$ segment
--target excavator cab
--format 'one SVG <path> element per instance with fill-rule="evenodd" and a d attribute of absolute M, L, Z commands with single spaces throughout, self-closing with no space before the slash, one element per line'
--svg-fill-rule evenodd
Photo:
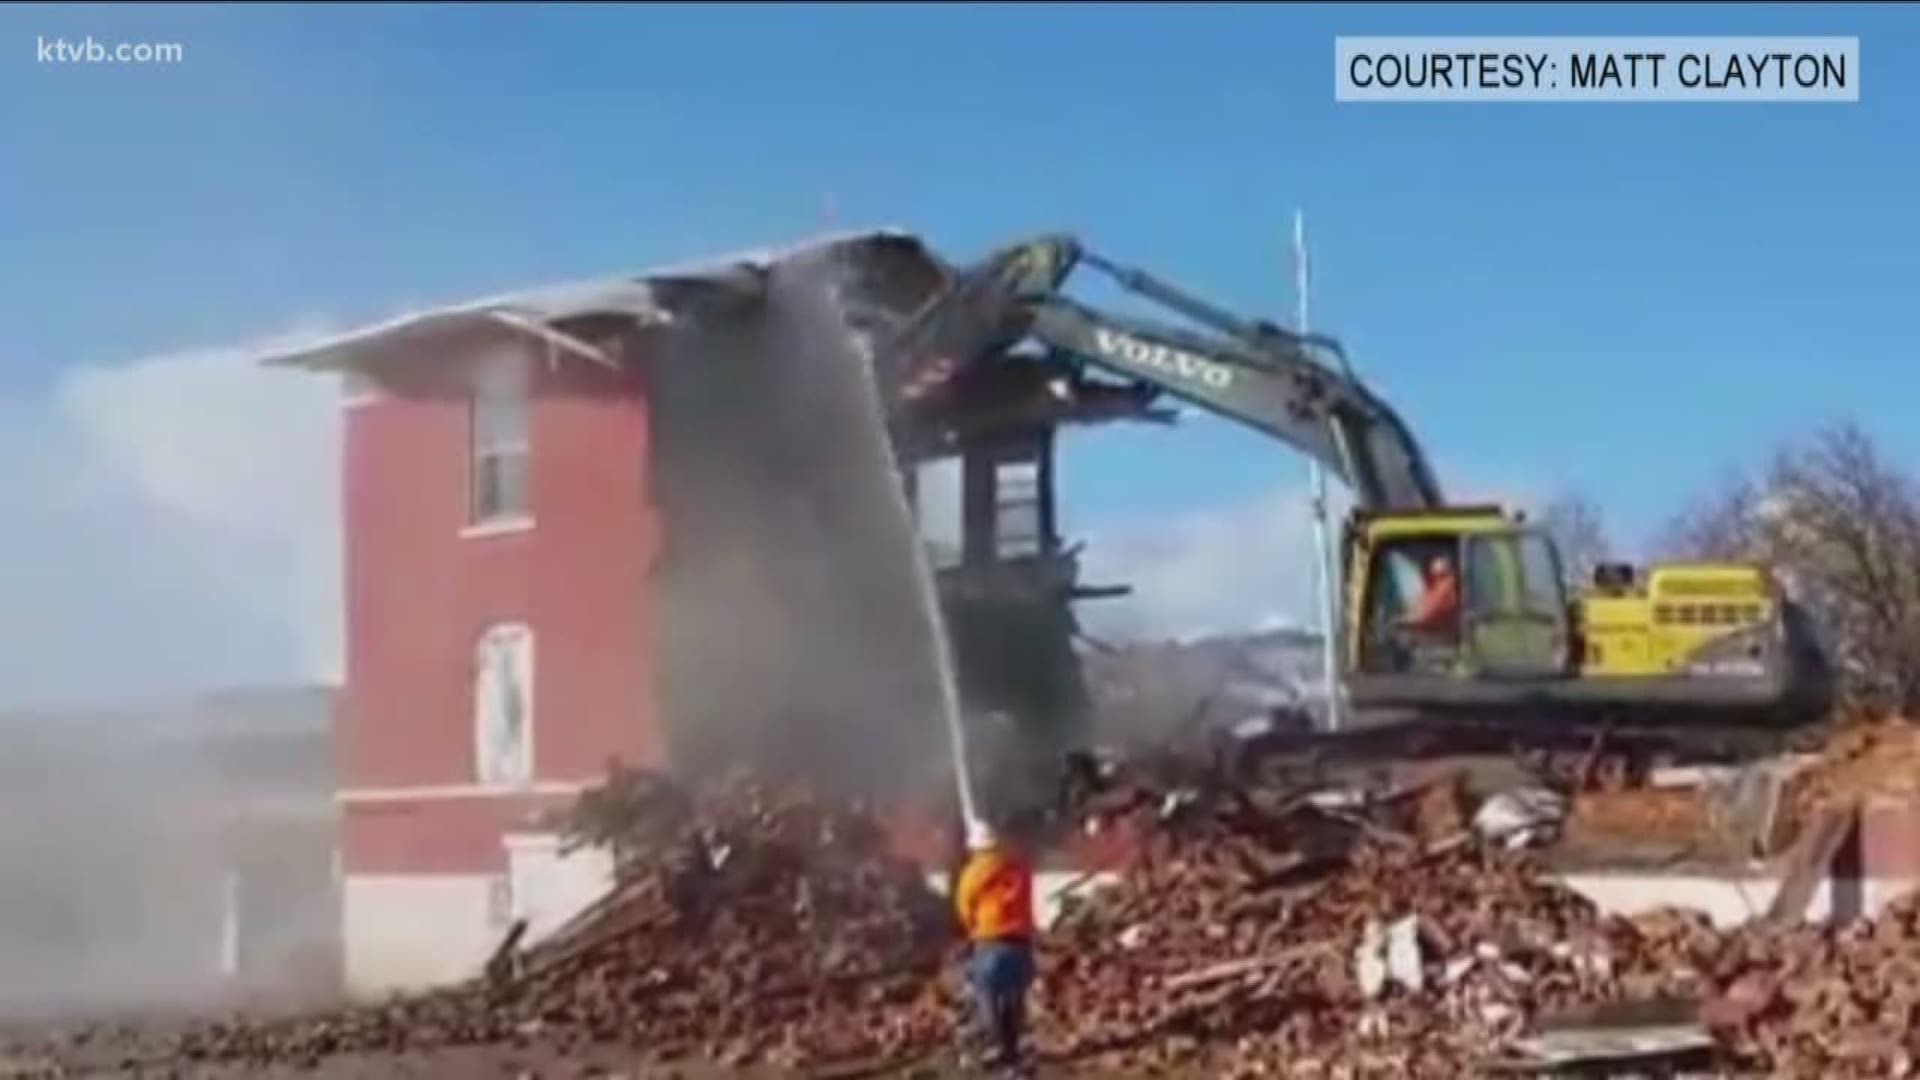
<path fill-rule="evenodd" d="M 1573 634 L 1558 552 L 1548 536 L 1509 519 L 1496 507 L 1357 515 L 1348 530 L 1349 635 L 1348 690 L 1357 703 L 1400 704 L 1461 696 L 1489 681 L 1519 683 L 1563 679 L 1575 673 Z"/>
<path fill-rule="evenodd" d="M 1637 573 L 1612 565 L 1596 583 L 1571 596 L 1558 550 L 1551 538 L 1496 506 L 1354 513 L 1345 536 L 1348 619 L 1342 644 L 1348 697 L 1355 709 L 1386 719 L 1450 715 L 1478 720 L 1525 718 L 1551 724 L 1585 718 L 1610 726 L 1691 726 L 1705 734 L 1720 729 L 1778 730 L 1809 722 L 1825 712 L 1831 691 L 1824 660 L 1797 608 L 1781 597 L 1761 568 L 1739 564 L 1661 563 Z M 1454 569 L 1452 604 L 1432 603 L 1447 581 L 1433 571 L 1441 565 Z"/>

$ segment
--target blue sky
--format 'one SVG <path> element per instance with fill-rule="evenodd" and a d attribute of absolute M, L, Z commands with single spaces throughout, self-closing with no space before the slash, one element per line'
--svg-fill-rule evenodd
<path fill-rule="evenodd" d="M 1292 209 L 1306 208 L 1315 255 L 1314 323 L 1345 338 L 1363 372 L 1404 411 L 1456 488 L 1538 492 L 1578 484 L 1630 538 L 1728 468 L 1823 420 L 1856 418 L 1904 460 L 1920 464 L 1910 300 L 1920 282 L 1919 28 L 1897 7 L 1191 6 L 907 7 L 19 8 L 0 10 L 0 218 L 6 290 L 0 402 L 25 410 L 80 368 L 242 342 L 302 325 L 364 321 L 409 306 L 765 242 L 817 229 L 830 198 L 841 224 L 904 224 L 965 255 L 1034 230 L 1073 229 L 1096 247 L 1234 305 L 1280 315 L 1292 311 L 1285 243 Z M 1862 37 L 1862 102 L 1849 106 L 1342 106 L 1332 100 L 1335 34 L 1854 35 Z M 1078 440 L 1069 458 L 1073 520 L 1094 527 L 1246 503 L 1302 481 L 1305 466 L 1275 445 L 1203 422 L 1180 435 L 1105 435 Z M 186 62 L 167 68 L 36 65 L 37 35 L 182 42 Z"/>

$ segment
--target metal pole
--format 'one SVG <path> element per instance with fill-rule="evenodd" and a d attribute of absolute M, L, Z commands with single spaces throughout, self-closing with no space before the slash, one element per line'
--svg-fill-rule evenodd
<path fill-rule="evenodd" d="M 1323 465 L 1316 459 L 1309 462 L 1312 494 L 1312 510 L 1316 551 L 1318 555 L 1317 578 L 1322 640 L 1322 671 L 1327 730 L 1338 731 L 1343 725 L 1343 704 L 1339 679 L 1338 646 L 1340 631 L 1336 596 L 1337 568 L 1327 513 L 1327 482 Z M 1309 333 L 1309 271 L 1303 211 L 1296 210 L 1293 225 L 1293 248 L 1298 332 Z"/>

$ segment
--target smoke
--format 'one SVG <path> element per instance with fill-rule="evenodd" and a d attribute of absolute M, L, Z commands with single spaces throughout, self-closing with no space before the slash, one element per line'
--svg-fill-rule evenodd
<path fill-rule="evenodd" d="M 654 397 L 654 483 L 666 531 L 664 555 L 654 583 L 660 696 L 675 760 L 694 771 L 745 763 L 796 775 L 849 794 L 888 796 L 922 790 L 943 758 L 937 649 L 924 619 L 913 542 L 867 361 L 832 299 L 835 268 L 806 260 L 776 266 L 765 305 L 753 313 L 736 312 L 655 352 L 647 377 Z"/>
<path fill-rule="evenodd" d="M 1305 480 L 1273 485 L 1252 498 L 1231 499 L 1172 516 L 1132 513 L 1096 520 L 1075 530 L 1084 541 L 1083 576 L 1091 584 L 1129 584 L 1134 591 L 1126 598 L 1092 601 L 1079 606 L 1082 622 L 1094 636 L 1114 640 L 1181 640 L 1265 630 L 1319 627 L 1320 554 L 1314 541 L 1312 489 Z M 1522 508 L 1538 504 L 1534 486 L 1474 468 L 1458 470 L 1459 482 L 1451 497 L 1459 503 L 1491 502 Z M 1353 505 L 1352 495 L 1336 482 L 1327 493 L 1330 540 L 1337 544 L 1339 526 Z"/>
<path fill-rule="evenodd" d="M 338 473 L 338 408 L 333 386 L 323 379 L 260 368 L 256 357 L 286 336 L 255 346 L 161 355 L 118 366 L 84 367 L 64 372 L 45 390 L 0 401 L 0 476 L 11 496 L 9 558 L 0 564 L 0 602 L 11 615 L 0 623 L 0 709 L 107 698 L 131 699 L 234 684 L 334 681 L 340 672 Z"/>
<path fill-rule="evenodd" d="M 1084 560 L 1084 575 L 1089 582 L 1127 584 L 1135 591 L 1128 597 L 1082 604 L 1082 621 L 1095 636 L 1119 639 L 1176 639 L 1276 627 L 1317 625 L 1315 585 L 1318 555 L 1313 542 L 1311 491 L 1300 485 L 1277 487 L 1252 500 L 1231 502 L 1159 520 L 1123 521 L 1090 530 Z"/>
<path fill-rule="evenodd" d="M 13 1015 L 207 1006 L 228 998 L 237 989 L 326 991 L 327 968 L 313 963 L 327 956 L 339 930 L 332 892 L 330 853 L 335 840 L 330 768 L 330 695 L 323 691 L 285 691 L 141 703 L 108 710 L 13 715 L 1 769 L 10 811 L 0 828 L 0 1008 Z M 226 949 L 229 917 L 235 949 Z"/>
<path fill-rule="evenodd" d="M 328 903 L 331 761 L 324 694 L 246 699 L 236 721 L 253 739 L 216 738 L 203 726 L 221 706 L 185 695 L 231 685 L 328 683 L 338 677 L 337 400 L 328 382 L 260 369 L 255 357 L 284 337 L 249 347 L 201 350 L 66 370 L 42 387 L 0 399 L 0 479 L 10 495 L 8 557 L 0 567 L 0 708 L 9 814 L 0 841 L 0 969 L 0 1006 L 13 1013 L 206 1004 L 222 987 L 220 941 L 226 875 L 239 873 L 249 951 L 276 934 L 294 951 L 323 943 L 334 928 Z M 260 797 L 281 799 L 293 815 L 268 828 Z M 262 828 L 262 835 L 235 843 L 228 830 L 237 818 Z M 125 703 L 111 711 L 76 707 L 105 701 Z M 283 884 L 303 897 L 271 899 Z"/>

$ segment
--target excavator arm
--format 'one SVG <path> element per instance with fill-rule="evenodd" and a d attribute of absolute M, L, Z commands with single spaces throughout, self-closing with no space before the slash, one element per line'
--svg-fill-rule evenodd
<path fill-rule="evenodd" d="M 1030 339 L 1061 356 L 1149 386 L 1276 437 L 1314 458 L 1347 483 L 1361 507 L 1380 510 L 1419 510 L 1443 505 L 1441 491 L 1418 442 L 1395 411 L 1348 372 L 1338 344 L 1330 338 L 1293 333 L 1268 323 L 1242 319 L 1193 297 L 1148 274 L 1106 260 L 1067 237 L 1048 237 L 1004 249 L 965 272 L 911 324 L 899 343 L 910 364 L 965 364 Z M 1102 312 L 1061 292 L 1068 276 L 1081 265 L 1102 273 L 1126 290 L 1183 316 L 1193 328 Z"/>
<path fill-rule="evenodd" d="M 1232 315 L 1143 272 L 1104 260 L 1069 237 L 1045 237 L 1000 251 L 972 267 L 948 272 L 948 284 L 910 316 L 884 366 L 920 390 L 997 360 L 1032 341 L 1075 370 L 1092 368 L 1196 405 L 1287 442 L 1345 481 L 1367 518 L 1362 558 L 1349 562 L 1344 682 L 1361 727 L 1438 718 L 1528 745 L 1633 729 L 1676 747 L 1787 729 L 1825 715 L 1832 668 L 1800 617 L 1757 567 L 1684 563 L 1648 567 L 1645 587 L 1568 604 L 1550 537 L 1516 524 L 1497 506 L 1448 506 L 1418 440 L 1394 410 L 1353 376 L 1336 342 Z M 1424 561 L 1435 548 L 1456 551 L 1467 588 L 1458 637 L 1405 656 L 1381 622 L 1374 582 L 1398 578 L 1374 570 Z M 1178 324 L 1104 312 L 1063 293 L 1067 280 L 1081 266 L 1100 272 L 1124 290 L 1180 317 Z M 1754 598 L 1748 606 L 1681 598 L 1733 587 Z M 1079 379 L 1061 379 L 1056 392 L 1071 401 Z"/>

